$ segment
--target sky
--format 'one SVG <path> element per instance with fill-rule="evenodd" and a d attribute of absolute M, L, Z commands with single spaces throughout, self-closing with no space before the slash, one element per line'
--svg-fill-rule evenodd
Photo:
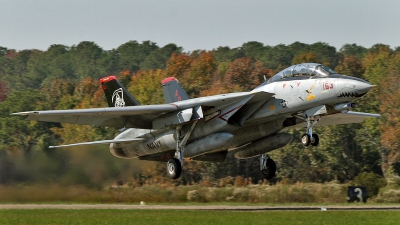
<path fill-rule="evenodd" d="M 131 40 L 142 42 L 148 40 L 156 43 L 161 47 L 171 43 L 183 47 L 184 51 L 203 50 L 212 50 L 220 46 L 239 47 L 244 43 L 251 41 L 257 41 L 270 46 L 281 44 L 287 45 L 297 41 L 309 44 L 317 42 L 325 42 L 339 49 L 346 43 L 360 45 L 368 48 L 377 43 L 387 44 L 393 48 L 400 45 L 400 1 L 396 0 L 324 0 L 248 0 L 244 1 L 232 0 L 109 0 L 0 0 L 0 46 L 15 50 L 32 49 L 46 50 L 51 44 L 76 45 L 83 41 L 92 41 L 107 51 L 113 49 Z"/>

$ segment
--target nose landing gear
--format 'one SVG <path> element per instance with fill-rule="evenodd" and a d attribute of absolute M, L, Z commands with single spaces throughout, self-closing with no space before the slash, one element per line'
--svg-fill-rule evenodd
<path fill-rule="evenodd" d="M 315 120 L 315 118 L 306 115 L 307 127 L 307 133 L 302 135 L 301 140 L 301 141 L 304 146 L 309 146 L 310 144 L 313 146 L 318 146 L 319 142 L 319 137 L 317 134 L 313 134 L 312 129 L 315 124 L 319 121 L 319 119 Z"/>

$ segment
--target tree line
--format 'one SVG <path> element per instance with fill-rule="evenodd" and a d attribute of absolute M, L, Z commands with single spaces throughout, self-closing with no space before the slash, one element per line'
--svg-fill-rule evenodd
<path fill-rule="evenodd" d="M 147 180 L 164 181 L 165 167 L 163 163 L 149 164 L 115 158 L 103 147 L 77 148 L 73 150 L 49 150 L 47 146 L 114 138 L 118 131 L 112 128 L 26 121 L 18 117 L 9 117 L 10 113 L 22 111 L 57 109 L 72 109 L 107 106 L 105 99 L 98 80 L 103 76 L 116 75 L 141 104 L 159 104 L 164 102 L 160 81 L 166 77 L 175 76 L 192 98 L 236 91 L 249 91 L 262 83 L 265 77 L 270 77 L 286 67 L 303 62 L 321 63 L 340 73 L 365 79 L 377 86 L 369 94 L 358 101 L 358 111 L 383 114 L 381 119 L 370 119 L 361 124 L 341 125 L 318 128 L 316 132 L 322 135 L 320 145 L 316 148 L 302 146 L 299 139 L 304 130 L 291 130 L 295 138 L 290 145 L 271 153 L 278 166 L 276 180 L 320 182 L 335 180 L 346 183 L 362 172 L 374 173 L 389 178 L 400 173 L 399 155 L 399 102 L 400 48 L 393 49 L 383 44 L 376 44 L 370 48 L 348 43 L 338 50 L 326 43 L 305 44 L 298 42 L 288 45 L 267 46 L 259 42 L 248 42 L 236 48 L 222 46 L 210 51 L 201 50 L 186 52 L 174 44 L 159 47 L 156 43 L 131 41 L 109 51 L 104 50 L 93 42 L 86 41 L 73 46 L 52 45 L 46 51 L 32 50 L 17 51 L 0 46 L 0 184 L 8 184 L 16 182 L 58 182 L 69 184 L 99 185 L 107 181 L 136 179 L 143 183 Z M 196 183 L 206 179 L 211 181 L 229 176 L 252 177 L 254 183 L 262 180 L 257 159 L 237 160 L 229 155 L 226 163 L 203 162 L 185 163 L 185 172 L 178 183 Z"/>

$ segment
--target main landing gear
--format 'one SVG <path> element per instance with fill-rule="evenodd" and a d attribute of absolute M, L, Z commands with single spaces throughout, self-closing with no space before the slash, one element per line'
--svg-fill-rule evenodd
<path fill-rule="evenodd" d="M 310 117 L 306 115 L 307 127 L 307 133 L 302 135 L 301 140 L 302 144 L 305 146 L 309 146 L 310 144 L 313 146 L 318 146 L 319 142 L 319 138 L 317 134 L 313 134 L 312 129 L 315 124 L 320 120 L 318 118 L 316 121 L 314 117 Z"/>
<path fill-rule="evenodd" d="M 183 167 L 183 154 L 186 143 L 188 140 L 192 132 L 198 121 L 197 119 L 192 125 L 189 130 L 185 133 L 183 133 L 181 125 L 176 128 L 176 149 L 175 158 L 172 158 L 168 160 L 167 165 L 167 175 L 172 179 L 177 179 L 180 177 Z"/>
<path fill-rule="evenodd" d="M 266 154 L 262 154 L 260 157 L 260 167 L 261 171 L 264 176 L 265 179 L 271 179 L 275 176 L 276 170 L 276 165 L 274 161 Z"/>
<path fill-rule="evenodd" d="M 172 158 L 168 160 L 167 165 L 167 172 L 168 176 L 172 179 L 176 179 L 180 177 L 182 170 L 182 165 L 179 159 L 175 158 Z"/>

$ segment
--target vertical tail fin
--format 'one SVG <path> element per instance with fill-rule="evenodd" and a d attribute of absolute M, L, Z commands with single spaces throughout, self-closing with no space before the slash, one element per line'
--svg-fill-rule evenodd
<path fill-rule="evenodd" d="M 177 79 L 174 77 L 169 77 L 162 80 L 162 86 L 164 94 L 165 101 L 167 104 L 169 103 L 185 100 L 191 99 L 190 98 L 186 92 L 179 83 Z"/>
<path fill-rule="evenodd" d="M 108 77 L 101 78 L 100 81 L 101 84 L 105 94 L 109 107 L 118 107 L 133 106 L 137 106 L 141 104 L 125 89 L 125 88 L 117 79 L 115 76 L 106 76 Z"/>

